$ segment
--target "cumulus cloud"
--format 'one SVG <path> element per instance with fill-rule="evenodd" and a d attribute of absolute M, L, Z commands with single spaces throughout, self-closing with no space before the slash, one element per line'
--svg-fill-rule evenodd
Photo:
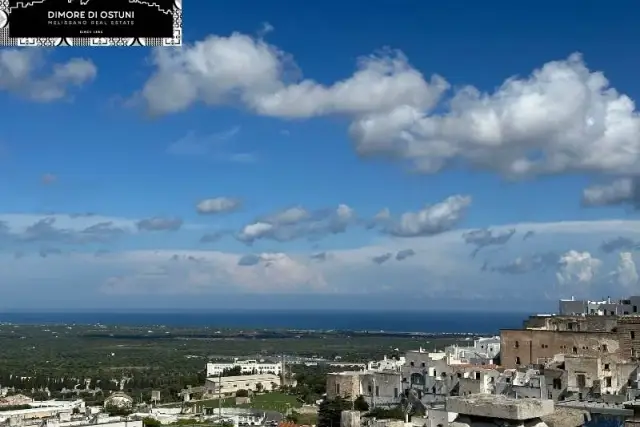
<path fill-rule="evenodd" d="M 449 230 L 459 223 L 465 214 L 467 209 L 471 204 L 471 196 L 455 195 L 449 197 L 442 201 L 432 205 L 428 205 L 419 211 L 415 212 L 407 212 L 402 214 L 399 219 L 394 219 L 388 210 L 384 210 L 375 216 L 372 224 L 379 227 L 382 232 L 388 234 L 399 237 L 415 237 L 433 235 Z"/>
<path fill-rule="evenodd" d="M 635 112 L 635 105 L 629 97 L 616 91 L 601 72 L 590 72 L 580 54 L 573 54 L 566 59 L 547 63 L 527 77 L 511 77 L 492 93 L 484 93 L 472 86 L 463 87 L 455 93 L 449 102 L 449 110 L 439 114 L 399 103 L 394 109 L 360 118 L 352 124 L 350 132 L 355 141 L 358 152 L 369 155 L 382 154 L 413 161 L 416 169 L 430 174 L 450 165 L 463 163 L 495 171 L 508 177 L 574 172 L 636 173 L 640 158 L 640 121 Z"/>
<path fill-rule="evenodd" d="M 518 178 L 535 175 L 581 172 L 629 175 L 637 174 L 640 164 L 640 121 L 633 101 L 613 87 L 602 72 L 590 70 L 580 54 L 545 63 L 527 76 L 511 76 L 492 92 L 484 92 L 469 84 L 450 92 L 450 85 L 439 75 L 426 79 L 401 52 L 388 50 L 360 58 L 355 72 L 343 80 L 324 85 L 309 78 L 296 78 L 300 73 L 292 57 L 263 39 L 235 33 L 227 37 L 212 36 L 179 50 L 155 49 L 153 56 L 155 71 L 141 91 L 140 98 L 153 114 L 166 114 L 181 111 L 197 103 L 212 105 L 239 103 L 259 115 L 287 118 L 305 118 L 335 114 L 346 115 L 352 120 L 349 130 L 357 152 L 364 156 L 384 156 L 410 163 L 415 171 L 433 173 L 447 167 L 468 166 L 489 170 L 509 178 Z"/>
<path fill-rule="evenodd" d="M 335 209 L 324 209 L 311 211 L 299 206 L 290 208 L 259 218 L 254 222 L 245 226 L 235 237 L 240 241 L 250 244 L 257 240 L 268 239 L 283 242 L 303 238 L 315 240 L 330 234 L 342 233 L 355 221 L 355 212 L 349 206 L 342 204 Z"/>
<path fill-rule="evenodd" d="M 612 276 L 618 284 L 631 290 L 635 291 L 636 287 L 638 283 L 639 277 L 635 262 L 633 258 L 633 254 L 630 252 L 620 252 L 617 266 L 615 271 L 612 272 Z"/>
<path fill-rule="evenodd" d="M 603 241 L 600 246 L 601 251 L 608 254 L 620 251 L 631 251 L 636 250 L 640 248 L 640 242 L 626 237 L 619 236 L 615 238 Z"/>
<path fill-rule="evenodd" d="M 608 206 L 629 204 L 636 208 L 640 207 L 640 188 L 639 183 L 640 178 L 635 177 L 633 178 L 624 178 L 616 180 L 606 185 L 594 185 L 583 190 L 582 201 L 583 205 L 589 207 Z"/>
<path fill-rule="evenodd" d="M 182 219 L 175 217 L 152 217 L 150 218 L 143 219 L 137 222 L 137 228 L 142 231 L 174 231 L 178 230 L 182 227 L 183 223 Z"/>
<path fill-rule="evenodd" d="M 582 252 L 571 250 L 561 256 L 559 260 L 559 267 L 556 276 L 558 281 L 561 285 L 580 284 L 589 285 L 596 276 L 603 261 L 594 257 L 588 252 Z"/>
<path fill-rule="evenodd" d="M 199 214 L 216 214 L 234 211 L 240 208 L 241 204 L 240 200 L 238 199 L 226 197 L 217 197 L 202 200 L 197 204 L 196 209 Z"/>
<path fill-rule="evenodd" d="M 36 49 L 5 49 L 0 52 L 0 90 L 4 90 L 32 101 L 45 103 L 67 98 L 71 89 L 80 87 L 94 80 L 97 74 L 97 68 L 92 61 L 81 58 L 73 58 L 65 62 L 57 63 L 50 63 L 44 51 Z"/>
<path fill-rule="evenodd" d="M 405 250 L 398 251 L 396 254 L 395 259 L 399 261 L 401 261 L 410 257 L 414 256 L 416 253 L 413 249 L 403 249 Z"/>
<path fill-rule="evenodd" d="M 476 246 L 476 249 L 472 253 L 472 257 L 475 257 L 480 250 L 488 246 L 501 246 L 506 244 L 517 231 L 513 229 L 502 232 L 495 232 L 489 229 L 477 229 L 464 233 L 462 236 L 466 244 Z"/>
<path fill-rule="evenodd" d="M 390 259 L 393 255 L 392 254 L 388 252 L 377 256 L 372 257 L 372 262 L 376 264 L 380 265 L 384 263 Z"/>
<path fill-rule="evenodd" d="M 344 114 L 357 115 L 388 110 L 398 105 L 408 105 L 417 108 L 430 108 L 449 86 L 442 78 L 435 76 L 428 83 L 419 71 L 412 67 L 400 51 L 382 51 L 375 55 L 360 58 L 356 72 L 350 77 L 327 87 L 310 79 L 292 80 L 299 71 L 292 57 L 264 40 L 233 32 L 229 37 L 209 36 L 203 40 L 179 50 L 155 50 L 152 58 L 157 70 L 145 84 L 139 96 L 152 114 L 167 114 L 181 111 L 197 103 L 216 105 L 240 102 L 250 109 L 262 115 L 287 118 L 303 118 L 331 114 Z"/>

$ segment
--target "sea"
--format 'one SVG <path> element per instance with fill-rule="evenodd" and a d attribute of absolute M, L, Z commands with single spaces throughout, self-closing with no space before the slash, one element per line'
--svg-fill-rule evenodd
<path fill-rule="evenodd" d="M 176 327 L 201 327 L 226 328 L 325 330 L 388 332 L 497 334 L 500 329 L 520 328 L 524 320 L 528 317 L 527 313 L 488 312 L 390 311 L 338 311 L 334 310 L 318 311 L 244 311 L 193 312 L 86 312 L 67 312 L 45 313 L 8 312 L 0 313 L 0 322 L 19 324 L 92 324 L 115 325 L 138 325 L 143 326 L 162 325 Z"/>

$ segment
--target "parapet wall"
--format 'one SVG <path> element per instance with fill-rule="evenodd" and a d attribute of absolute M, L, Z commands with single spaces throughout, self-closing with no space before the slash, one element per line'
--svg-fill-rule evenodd
<path fill-rule="evenodd" d="M 544 416 L 551 415 L 554 411 L 554 404 L 552 400 L 531 398 L 523 399 L 516 399 L 501 395 L 474 394 L 476 395 L 446 397 L 446 411 L 473 417 L 489 418 L 513 421 L 523 421 L 537 419 Z"/>

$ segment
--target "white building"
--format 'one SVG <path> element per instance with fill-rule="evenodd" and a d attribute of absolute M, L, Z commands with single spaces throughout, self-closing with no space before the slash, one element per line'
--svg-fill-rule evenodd
<path fill-rule="evenodd" d="M 455 345 L 447 347 L 445 352 L 447 359 L 447 364 L 452 365 L 464 364 L 481 365 L 485 364 L 490 365 L 500 352 L 500 337 L 489 337 L 479 338 L 475 340 L 472 346 L 461 346 Z"/>
<path fill-rule="evenodd" d="M 282 371 L 282 367 L 281 363 L 268 363 L 263 361 L 249 360 L 243 361 L 236 359 L 231 363 L 207 363 L 206 367 L 207 373 L 207 377 L 219 376 L 223 371 L 239 367 L 242 374 L 269 374 L 280 375 Z"/>
<path fill-rule="evenodd" d="M 400 357 L 397 359 L 392 358 L 390 359 L 385 355 L 382 361 L 372 361 L 367 364 L 366 371 L 397 371 L 399 372 L 406 361 L 406 357 Z"/>
<path fill-rule="evenodd" d="M 205 393 L 211 395 L 216 395 L 219 393 L 224 396 L 234 396 L 238 390 L 257 391 L 271 391 L 280 386 L 280 378 L 276 375 L 267 373 L 267 374 L 232 376 L 221 377 L 219 378 L 215 377 L 207 378 L 205 384 Z"/>

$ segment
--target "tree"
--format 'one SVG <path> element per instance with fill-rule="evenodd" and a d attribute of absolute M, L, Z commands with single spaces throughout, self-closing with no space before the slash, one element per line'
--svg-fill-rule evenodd
<path fill-rule="evenodd" d="M 142 421 L 144 427 L 160 427 L 162 423 L 154 418 L 149 417 L 145 417 Z"/>
<path fill-rule="evenodd" d="M 236 393 L 236 397 L 248 397 L 249 395 L 249 394 L 248 390 L 244 389 L 238 389 Z"/>
<path fill-rule="evenodd" d="M 357 397 L 357 398 L 354 402 L 354 406 L 353 404 L 354 409 L 363 412 L 365 412 L 369 410 L 369 405 L 368 403 L 362 395 L 361 395 Z"/>
<path fill-rule="evenodd" d="M 121 406 L 115 405 L 106 405 L 104 409 L 106 413 L 107 413 L 111 416 L 126 416 L 132 413 L 132 409 L 130 406 L 126 405 Z"/>
<path fill-rule="evenodd" d="M 262 384 L 261 383 L 257 383 L 255 386 L 255 388 L 257 392 L 261 392 L 263 389 L 264 388 Z"/>
<path fill-rule="evenodd" d="M 225 369 L 222 371 L 221 376 L 225 377 L 226 376 L 238 376 L 242 375 L 241 367 L 240 366 L 236 366 L 232 368 Z"/>
<path fill-rule="evenodd" d="M 351 409 L 351 403 L 339 397 L 333 400 L 329 400 L 325 399 L 319 406 L 318 415 L 318 427 L 339 427 L 341 422 L 341 411 Z"/>

